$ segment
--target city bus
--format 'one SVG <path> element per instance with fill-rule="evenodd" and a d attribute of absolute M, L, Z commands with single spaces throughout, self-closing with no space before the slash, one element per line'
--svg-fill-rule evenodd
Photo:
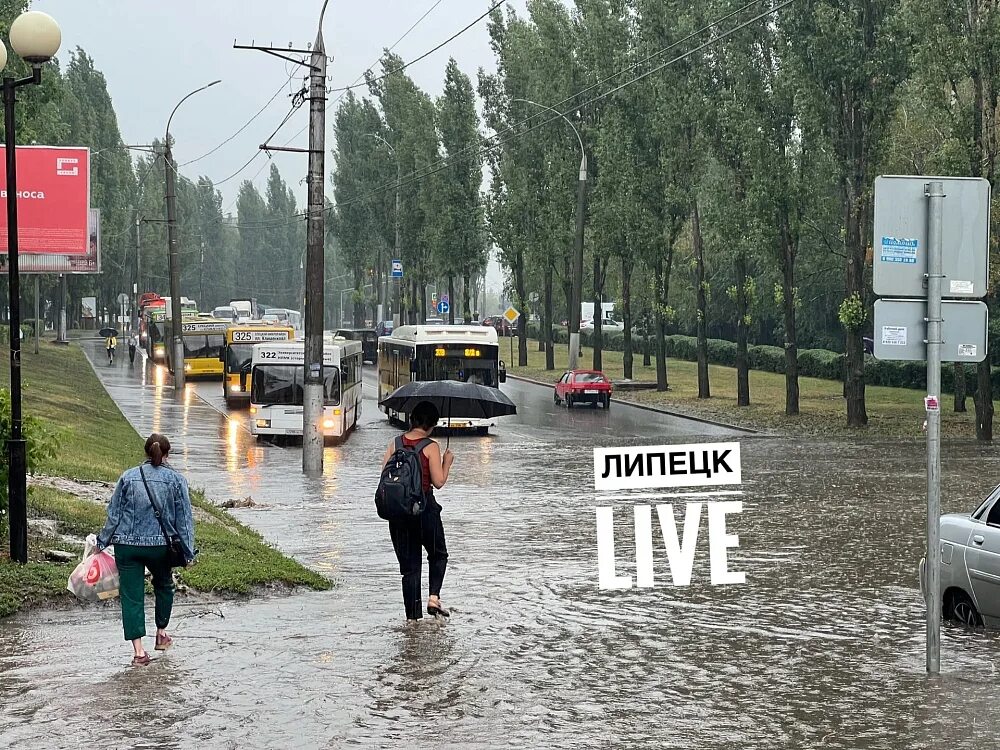
<path fill-rule="evenodd" d="M 225 343 L 225 335 L 230 323 L 218 320 L 194 317 L 182 319 L 181 336 L 184 353 L 183 365 L 186 376 L 193 378 L 206 377 L 221 377 L 223 370 L 223 363 L 221 357 Z M 172 340 L 172 321 L 168 320 L 164 323 L 165 349 L 165 357 L 170 372 L 174 372 L 175 365 L 173 361 Z"/>
<path fill-rule="evenodd" d="M 225 333 L 224 349 L 220 356 L 223 364 L 223 394 L 227 407 L 231 408 L 236 404 L 249 402 L 250 394 L 253 348 L 256 343 L 293 341 L 295 337 L 293 329 L 286 326 L 275 326 L 257 322 L 241 324 L 230 324 Z"/>
<path fill-rule="evenodd" d="M 390 335 L 379 338 L 378 357 L 378 398 L 380 402 L 399 387 L 411 381 L 454 380 L 496 387 L 507 380 L 505 365 L 499 358 L 498 337 L 495 328 L 484 326 L 405 325 L 395 329 Z M 496 424 L 495 419 L 481 419 L 455 412 L 448 418 L 442 413 L 440 427 L 459 428 L 473 428 L 483 435 Z M 381 407 L 391 422 L 406 424 L 407 414 Z"/>
<path fill-rule="evenodd" d="M 166 344 L 165 333 L 166 311 L 165 302 L 160 298 L 152 301 L 141 309 L 140 322 L 140 345 L 144 350 L 148 358 L 155 363 L 162 364 L 166 362 Z"/>
<path fill-rule="evenodd" d="M 303 435 L 303 418 L 304 340 L 284 343 L 262 343 L 254 345 L 251 373 L 250 421 L 251 431 L 256 437 L 271 436 L 278 438 Z M 361 343 L 338 338 L 325 338 L 323 354 L 324 410 L 321 427 L 324 438 L 332 442 L 342 442 L 356 425 L 361 412 L 362 396 L 362 382 Z"/>

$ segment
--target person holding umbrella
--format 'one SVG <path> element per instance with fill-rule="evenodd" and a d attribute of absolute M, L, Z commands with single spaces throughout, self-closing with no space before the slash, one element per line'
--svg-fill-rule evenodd
<path fill-rule="evenodd" d="M 440 419 L 438 408 L 428 401 L 420 401 L 409 412 L 410 430 L 389 443 L 383 457 L 382 467 L 386 465 L 401 446 L 418 449 L 419 454 L 422 488 L 427 500 L 425 509 L 418 515 L 389 521 L 389 532 L 402 576 L 402 589 L 407 622 L 415 622 L 422 618 L 421 573 L 421 550 L 426 548 L 429 568 L 429 594 L 426 613 L 437 616 L 449 617 L 450 613 L 441 603 L 440 594 L 447 565 L 448 554 L 441 516 L 441 507 L 434 495 L 434 489 L 442 489 L 448 480 L 455 455 L 448 449 L 442 454 L 440 445 L 429 437 Z"/>

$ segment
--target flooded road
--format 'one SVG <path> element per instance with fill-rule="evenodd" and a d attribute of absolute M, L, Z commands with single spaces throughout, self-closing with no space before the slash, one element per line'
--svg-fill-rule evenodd
<path fill-rule="evenodd" d="M 372 500 L 380 454 L 394 434 L 374 403 L 374 380 L 368 372 L 361 425 L 344 446 L 327 449 L 322 479 L 302 479 L 300 449 L 256 443 L 248 432 L 245 412 L 227 413 L 219 383 L 196 383 L 177 402 L 159 370 L 128 365 L 127 358 L 95 369 L 138 432 L 163 431 L 175 445 L 174 465 L 216 500 L 250 496 L 267 508 L 234 512 L 275 545 L 338 582 L 334 591 L 233 603 L 179 603 L 173 624 L 178 646 L 147 669 L 130 669 L 116 606 L 34 614 L 0 621 L 0 745 L 15 748 L 75 748 L 95 742 L 108 747 L 179 748 L 492 747 L 825 748 L 979 748 L 996 746 L 1000 719 L 991 708 L 1000 685 L 1000 636 L 944 629 L 941 679 L 924 676 L 923 605 L 915 585 L 924 525 L 923 449 L 920 440 L 846 443 L 736 435 L 716 427 L 615 405 L 610 412 L 555 408 L 549 390 L 514 382 L 505 387 L 521 414 L 502 421 L 491 438 L 453 437 L 454 477 L 440 494 L 450 555 L 442 599 L 455 612 L 447 625 L 426 618 L 416 628 L 403 627 L 396 560 Z M 592 447 L 740 439 L 743 447 L 744 513 L 729 518 L 728 530 L 741 538 L 728 567 L 747 572 L 745 586 L 710 587 L 704 520 L 691 587 L 672 588 L 660 538 L 654 541 L 655 588 L 600 592 L 597 586 Z M 998 451 L 969 442 L 944 446 L 944 510 L 968 510 L 998 480 Z M 634 574 L 633 500 L 615 503 L 618 573 Z"/>

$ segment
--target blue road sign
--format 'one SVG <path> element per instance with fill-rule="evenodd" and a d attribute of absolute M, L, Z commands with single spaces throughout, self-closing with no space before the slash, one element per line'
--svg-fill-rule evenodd
<path fill-rule="evenodd" d="M 450 308 L 450 304 L 446 301 L 442 300 L 437 304 L 437 310 L 439 314 L 447 314 Z"/>
<path fill-rule="evenodd" d="M 391 263 L 391 272 L 390 276 L 393 278 L 403 278 L 403 265 L 401 260 L 393 259 Z"/>

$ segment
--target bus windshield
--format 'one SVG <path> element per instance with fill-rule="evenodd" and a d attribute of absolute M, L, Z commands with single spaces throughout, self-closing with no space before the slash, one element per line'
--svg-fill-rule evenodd
<path fill-rule="evenodd" d="M 225 344 L 225 338 L 223 334 L 184 334 L 182 338 L 185 358 L 205 358 L 218 359 Z"/>
<path fill-rule="evenodd" d="M 226 370 L 231 373 L 237 373 L 248 367 L 252 359 L 254 343 L 248 343 L 242 344 L 236 343 L 231 343 L 226 348 Z"/>
<path fill-rule="evenodd" d="M 303 402 L 303 385 L 304 369 L 302 365 L 259 365 L 254 368 L 251 389 L 251 402 L 260 405 L 278 405 L 301 406 Z M 324 405 L 338 405 L 340 400 L 340 372 L 338 368 L 327 365 L 324 369 Z"/>
<path fill-rule="evenodd" d="M 463 382 L 469 382 L 492 387 L 497 387 L 497 358 L 453 356 L 435 357 L 433 349 L 427 348 L 427 355 L 418 358 L 417 379 L 422 381 L 437 380 L 455 380 Z"/>

